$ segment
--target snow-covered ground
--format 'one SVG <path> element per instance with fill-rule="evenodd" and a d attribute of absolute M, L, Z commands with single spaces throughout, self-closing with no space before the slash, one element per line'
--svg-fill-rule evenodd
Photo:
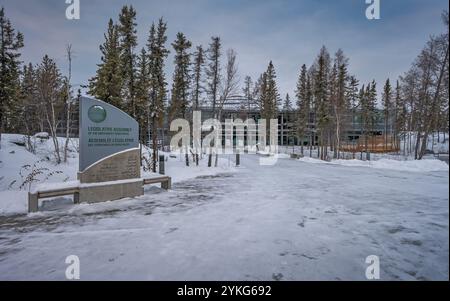
<path fill-rule="evenodd" d="M 81 280 L 354 280 L 365 280 L 366 258 L 370 255 L 380 256 L 381 280 L 449 280 L 449 169 L 442 166 L 425 170 L 421 167 L 406 171 L 355 164 L 313 164 L 280 156 L 275 166 L 261 166 L 257 155 L 244 155 L 241 160 L 242 167 L 234 170 L 228 168 L 228 158 L 221 158 L 223 172 L 195 177 L 181 177 L 170 192 L 148 186 L 144 196 L 133 199 L 89 205 L 72 205 L 70 201 L 44 207 L 42 212 L 30 215 L 0 215 L 0 280 L 65 280 L 66 256 L 77 255 L 81 261 Z M 178 172 L 185 170 L 181 157 L 171 163 L 179 162 Z M 3 203 L 4 191 L 0 195 Z"/>
<path fill-rule="evenodd" d="M 34 139 L 36 147 L 36 154 L 29 153 L 23 146 L 16 145 L 24 142 L 24 135 L 19 135 L 3 134 L 2 137 L 0 153 L 0 214 L 11 214 L 24 213 L 28 211 L 27 205 L 28 191 L 32 190 L 38 185 L 58 185 L 76 180 L 78 168 L 78 155 L 77 151 L 78 143 L 78 139 L 71 139 L 69 146 L 70 150 L 67 163 L 56 165 L 53 150 L 53 144 L 51 140 L 39 139 Z M 166 166 L 166 174 L 170 175 L 174 183 L 199 176 L 204 176 L 217 174 L 234 170 L 234 164 L 231 160 L 231 156 L 221 158 L 217 168 L 208 168 L 206 159 L 200 161 L 199 166 L 195 166 L 185 167 L 185 157 L 178 154 L 165 154 L 167 159 Z M 42 172 L 35 176 L 36 180 L 24 185 L 28 176 L 33 170 Z M 66 139 L 60 138 L 59 141 L 61 148 L 64 144 Z M 143 171 L 142 176 L 152 176 L 152 173 Z"/>
<path fill-rule="evenodd" d="M 442 161 L 434 159 L 416 160 L 409 160 L 401 161 L 389 159 L 383 159 L 371 161 L 351 160 L 333 160 L 329 162 L 324 161 L 316 158 L 304 157 L 299 159 L 299 161 L 310 163 L 319 164 L 333 164 L 345 166 L 355 166 L 372 168 L 379 169 L 385 169 L 402 171 L 419 172 L 446 171 L 448 172 L 449 168 L 448 164 Z"/>
<path fill-rule="evenodd" d="M 441 133 L 434 133 L 429 136 L 427 143 L 427 150 L 434 153 L 444 153 L 449 154 L 449 133 L 445 133 L 439 132 Z M 401 137 L 402 142 L 400 146 L 403 152 L 404 147 L 408 147 L 412 149 L 414 148 L 414 144 L 417 134 L 416 132 L 407 132 L 402 134 L 402 139 Z M 408 146 L 411 141 L 412 145 Z"/>

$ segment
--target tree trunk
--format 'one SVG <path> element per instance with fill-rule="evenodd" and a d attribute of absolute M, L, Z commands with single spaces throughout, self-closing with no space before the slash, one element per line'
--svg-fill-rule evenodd
<path fill-rule="evenodd" d="M 66 120 L 66 139 L 64 149 L 64 162 L 67 163 L 68 155 L 68 150 L 70 135 L 71 117 L 71 106 L 70 99 L 69 97 L 68 104 Z"/>
<path fill-rule="evenodd" d="M 155 174 L 156 173 L 157 167 L 157 133 L 156 118 L 154 115 L 152 118 L 152 148 L 153 146 L 152 170 Z"/>
<path fill-rule="evenodd" d="M 440 69 L 440 72 L 436 89 L 433 99 L 431 112 L 430 116 L 433 116 L 434 112 L 437 111 L 438 107 L 438 101 L 441 88 L 441 85 L 443 77 L 445 73 L 445 69 L 447 68 L 448 54 L 448 45 L 446 49 L 446 54 L 443 62 Z M 433 122 L 432 117 L 428 120 L 428 124 L 425 131 L 424 136 L 422 143 L 422 147 L 419 155 L 419 159 L 422 159 L 426 151 L 426 147 L 427 141 L 429 135 L 432 130 L 432 126 Z"/>
<path fill-rule="evenodd" d="M 69 140 L 70 136 L 71 114 L 71 109 L 70 88 L 70 84 L 72 72 L 72 54 L 71 45 L 67 45 L 67 53 L 69 64 L 69 73 L 67 87 L 67 102 L 66 123 L 66 139 L 64 149 L 64 162 L 67 163 L 68 151 Z"/>
<path fill-rule="evenodd" d="M 212 154 L 209 154 L 208 157 L 208 167 L 212 167 Z"/>

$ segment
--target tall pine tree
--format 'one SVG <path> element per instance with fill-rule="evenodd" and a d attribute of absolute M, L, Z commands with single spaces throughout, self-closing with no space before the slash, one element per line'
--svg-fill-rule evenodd
<path fill-rule="evenodd" d="M 245 76 L 244 81 L 244 87 L 242 91 L 244 94 L 246 103 L 241 104 L 244 109 L 244 106 L 247 112 L 247 116 L 250 111 L 252 107 L 253 104 L 254 106 L 254 93 L 253 89 L 254 89 L 252 78 L 249 76 Z"/>
<path fill-rule="evenodd" d="M 335 134 L 334 145 L 335 143 L 334 152 L 334 158 L 340 158 L 340 152 L 342 133 L 344 122 L 344 117 L 348 110 L 346 99 L 346 93 L 348 78 L 348 74 L 347 70 L 348 64 L 348 60 L 341 49 L 336 52 L 334 60 L 335 72 L 336 72 L 334 80 L 331 84 L 334 90 L 331 96 L 332 103 L 334 114 Z"/>
<path fill-rule="evenodd" d="M 148 141 L 149 113 L 149 99 L 151 79 L 150 74 L 150 70 L 149 57 L 147 51 L 143 47 L 137 60 L 137 73 L 135 94 L 135 102 L 137 110 L 135 117 L 139 124 L 140 130 L 140 139 L 141 143 L 146 144 Z"/>
<path fill-rule="evenodd" d="M 36 76 L 34 68 L 31 62 L 28 66 L 24 66 L 22 74 L 21 88 L 20 109 L 17 116 L 19 121 L 21 132 L 25 133 L 27 140 L 27 148 L 30 152 L 34 153 L 34 146 L 31 141 L 30 137 L 34 134 L 32 133 L 39 128 L 39 113 L 41 109 L 36 101 Z"/>
<path fill-rule="evenodd" d="M 119 16 L 119 20 L 118 31 L 120 39 L 121 59 L 121 64 L 123 81 L 123 90 L 122 94 L 126 104 L 125 111 L 135 118 L 137 113 L 136 98 L 136 55 L 134 52 L 137 45 L 136 14 L 136 10 L 131 6 L 124 6 Z"/>
<path fill-rule="evenodd" d="M 118 30 L 118 26 L 114 24 L 113 20 L 109 19 L 107 34 L 104 35 L 105 41 L 100 47 L 102 63 L 99 64 L 96 74 L 89 82 L 89 94 L 96 98 L 111 104 L 119 108 L 124 109 L 125 105 L 122 100 L 122 94 L 123 80 L 121 64 L 120 49 Z"/>
<path fill-rule="evenodd" d="M 54 152 L 57 164 L 61 164 L 61 157 L 59 141 L 57 137 L 57 133 L 59 122 L 64 112 L 64 108 L 67 98 L 67 80 L 63 78 L 54 60 L 45 55 L 41 63 L 38 67 L 36 73 L 36 99 L 43 110 L 43 117 L 50 131 L 50 133 L 54 147 Z"/>
<path fill-rule="evenodd" d="M 280 98 L 276 82 L 276 72 L 272 61 L 270 61 L 266 71 L 262 76 L 260 82 L 260 92 L 261 118 L 266 120 L 266 130 L 268 135 L 270 129 L 270 119 L 276 119 L 278 114 L 278 109 Z M 267 143 L 269 141 L 266 139 Z"/>
<path fill-rule="evenodd" d="M 311 94 L 310 88 L 308 84 L 308 74 L 306 65 L 302 65 L 300 74 L 298 79 L 296 91 L 297 115 L 297 121 L 296 128 L 297 136 L 301 144 L 301 151 L 303 155 L 303 140 L 307 133 L 311 104 Z M 309 143 L 312 143 L 310 138 Z"/>
<path fill-rule="evenodd" d="M 405 102 L 402 96 L 401 87 L 399 82 L 397 79 L 395 91 L 394 114 L 394 143 L 396 149 L 400 149 L 400 143 L 399 136 L 401 132 L 406 130 L 406 125 L 407 111 L 406 107 Z"/>
<path fill-rule="evenodd" d="M 317 109 L 316 113 L 317 127 L 319 137 L 319 141 L 321 148 L 319 152 L 320 158 L 323 160 L 327 159 L 328 152 L 330 123 L 331 121 L 331 114 L 329 98 L 329 84 L 330 62 L 330 56 L 325 46 L 321 49 L 314 68 L 314 93 L 315 105 Z"/>
<path fill-rule="evenodd" d="M 212 37 L 209 46 L 207 54 L 207 58 L 208 62 L 206 71 L 207 79 L 207 91 L 212 108 L 214 114 L 216 114 L 216 107 L 218 100 L 219 92 L 219 88 L 221 80 L 221 72 L 220 59 L 222 54 L 221 51 L 221 42 L 220 37 Z"/>
<path fill-rule="evenodd" d="M 284 100 L 283 107 L 283 111 L 290 113 L 293 109 L 292 103 L 289 93 L 287 93 Z"/>
<path fill-rule="evenodd" d="M 392 89 L 389 78 L 387 79 L 384 86 L 382 96 L 383 109 L 384 121 L 384 146 L 385 150 L 387 149 L 388 139 L 389 127 L 390 123 L 392 107 Z"/>
<path fill-rule="evenodd" d="M 165 60 L 170 52 L 165 45 L 167 41 L 166 30 L 167 32 L 167 25 L 162 18 L 160 18 L 158 24 L 157 28 L 153 23 L 151 27 L 149 39 L 147 44 L 149 56 L 150 86 L 150 101 L 149 120 L 151 120 L 151 132 L 153 153 L 152 164 L 152 170 L 156 173 L 156 167 L 158 140 L 158 127 L 162 125 L 165 109 L 165 103 L 167 96 L 167 84 L 164 70 L 165 64 Z"/>
<path fill-rule="evenodd" d="M 205 60 L 203 47 L 201 45 L 197 47 L 196 51 L 194 54 L 193 78 L 192 95 L 192 101 L 193 109 L 196 110 L 201 106 L 201 95 L 204 88 L 202 84 L 202 77 L 204 69 Z"/>
<path fill-rule="evenodd" d="M 175 51 L 175 56 L 174 60 L 175 68 L 173 79 L 171 94 L 171 101 L 169 111 L 169 120 L 171 121 L 177 118 L 182 118 L 187 119 L 186 115 L 189 103 L 190 74 L 190 55 L 188 51 L 192 45 L 183 33 L 178 33 L 175 42 L 171 44 Z"/>
<path fill-rule="evenodd" d="M 6 18 L 3 6 L 0 10 L 0 139 L 5 126 L 7 130 L 12 128 L 12 123 L 7 120 L 16 114 L 17 107 L 16 103 L 20 95 L 20 57 L 20 50 L 24 45 L 23 40 L 23 36 L 20 32 L 16 32 L 9 19 Z"/>

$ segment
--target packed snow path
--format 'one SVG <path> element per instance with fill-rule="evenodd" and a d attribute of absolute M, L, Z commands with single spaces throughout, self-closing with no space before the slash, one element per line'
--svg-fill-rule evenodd
<path fill-rule="evenodd" d="M 281 158 L 275 166 L 258 166 L 258 156 L 242 156 L 243 167 L 238 172 L 202 177 L 175 184 L 172 191 L 165 192 L 155 187 L 147 188 L 145 196 L 135 199 L 91 205 L 50 205 L 41 213 L 29 216 L 24 215 L 0 217 L 0 280 L 65 280 L 66 256 L 77 255 L 81 261 L 81 280 L 365 280 L 366 256 L 379 255 L 382 280 L 448 280 L 449 252 L 449 172 L 416 173 L 325 164 L 311 164 Z"/>

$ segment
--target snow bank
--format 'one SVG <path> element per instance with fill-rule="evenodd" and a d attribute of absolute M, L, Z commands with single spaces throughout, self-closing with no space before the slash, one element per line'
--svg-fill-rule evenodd
<path fill-rule="evenodd" d="M 449 171 L 449 166 L 445 162 L 438 160 L 431 159 L 423 160 L 413 160 L 403 161 L 386 159 L 382 159 L 374 161 L 348 160 L 334 160 L 330 162 L 324 161 L 317 159 L 308 157 L 304 157 L 299 159 L 299 161 L 308 163 L 319 164 L 332 164 L 345 166 L 368 167 L 378 169 L 385 169 L 402 171 L 419 172 Z"/>
<path fill-rule="evenodd" d="M 256 153 L 261 156 L 270 157 L 274 157 L 278 159 L 289 159 L 290 157 L 290 155 L 285 153 L 282 153 L 274 154 L 270 152 L 266 151 L 257 151 Z"/>
<path fill-rule="evenodd" d="M 33 166 L 35 170 L 40 170 L 42 173 L 36 177 L 38 181 L 32 183 L 32 188 L 37 184 L 45 182 L 50 183 L 58 183 L 76 179 L 76 175 L 78 170 L 78 154 L 73 142 L 69 144 L 68 162 L 56 165 L 52 141 L 39 139 L 33 140 L 35 147 L 35 154 L 27 151 L 25 147 L 19 144 L 24 141 L 24 135 L 6 134 L 2 134 L 0 154 L 0 191 L 9 190 L 19 190 L 26 177 L 30 174 Z M 60 146 L 63 147 L 65 140 L 64 138 L 59 138 Z M 22 170 L 22 176 L 19 175 Z"/>
<path fill-rule="evenodd" d="M 22 191 L 7 190 L 5 191 L 0 191 L 0 215 L 4 215 L 14 213 L 24 213 L 28 211 L 28 205 L 27 200 L 28 196 L 28 192 Z"/>
<path fill-rule="evenodd" d="M 288 154 L 278 153 L 280 154 L 276 154 L 275 157 L 279 159 L 289 159 L 290 157 L 290 155 Z"/>
<path fill-rule="evenodd" d="M 374 168 L 388 169 L 417 172 L 422 172 L 443 171 L 449 171 L 449 165 L 442 161 L 430 159 L 424 160 L 401 161 L 381 159 L 383 160 L 373 161 L 372 163 Z"/>
<path fill-rule="evenodd" d="M 301 157 L 303 158 L 299 158 L 298 161 L 305 162 L 305 163 L 320 164 L 326 164 L 330 162 L 323 161 L 315 158 L 307 157 Z"/>
<path fill-rule="evenodd" d="M 257 151 L 256 154 L 263 156 L 269 156 L 272 154 L 270 152 L 266 151 Z"/>

